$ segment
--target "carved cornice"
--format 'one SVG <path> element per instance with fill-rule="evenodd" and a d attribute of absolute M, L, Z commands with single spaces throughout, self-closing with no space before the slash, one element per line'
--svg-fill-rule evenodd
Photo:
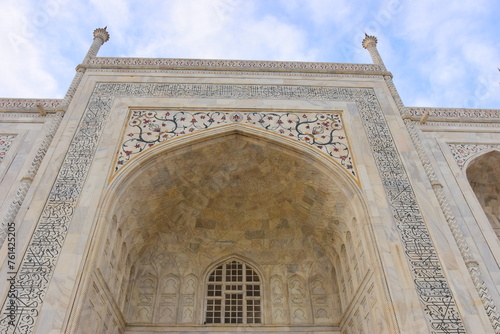
<path fill-rule="evenodd" d="M 38 113 L 29 111 L 21 112 L 0 112 L 0 123 L 44 123 L 54 118 L 57 113 L 52 111 L 47 113 L 46 115 L 42 115 Z"/>
<path fill-rule="evenodd" d="M 38 106 L 42 106 L 46 109 L 54 109 L 60 106 L 63 100 L 61 99 L 9 99 L 4 98 L 0 100 L 0 110 L 21 112 L 24 111 L 36 111 Z"/>
<path fill-rule="evenodd" d="M 454 121 L 456 122 L 448 121 L 439 121 L 439 120 L 428 122 L 424 124 L 415 124 L 422 129 L 426 126 L 450 127 L 478 127 L 495 128 L 500 127 L 500 120 L 497 122 L 486 122 L 480 119 L 476 119 L 468 122 L 462 121 Z"/>
<path fill-rule="evenodd" d="M 419 120 L 422 115 L 427 112 L 429 113 L 429 119 L 438 122 L 440 118 L 444 121 L 451 121 L 451 120 L 459 122 L 470 122 L 476 119 L 484 122 L 485 120 L 497 122 L 500 122 L 500 109 L 480 109 L 458 108 L 437 108 L 415 107 L 406 107 L 405 110 L 408 115 L 419 118 L 414 120 Z"/>
<path fill-rule="evenodd" d="M 93 66 L 95 67 L 87 67 L 86 72 L 107 72 L 126 73 L 130 72 L 141 73 L 164 73 L 196 75 L 204 74 L 215 75 L 220 74 L 220 71 L 212 70 L 171 69 L 151 68 L 102 68 Z M 281 76 L 310 77 L 315 76 L 313 77 L 340 78 L 368 78 L 375 79 L 381 76 L 377 74 L 367 74 L 345 73 L 335 73 L 301 72 L 274 72 L 266 71 L 268 72 L 256 71 L 246 71 L 245 76 L 270 76 L 277 75 Z M 242 71 L 232 70 L 224 70 L 224 75 L 242 76 Z"/>
<path fill-rule="evenodd" d="M 275 61 L 228 60 L 185 59 L 155 58 L 135 58 L 95 57 L 86 64 L 78 65 L 84 68 L 116 68 L 125 67 L 133 69 L 138 68 L 173 69 L 214 70 L 225 71 L 229 70 L 248 71 L 273 71 L 277 72 L 284 71 L 300 72 L 339 73 L 353 73 L 366 74 L 391 75 L 391 73 L 383 70 L 380 66 L 372 64 L 358 64 L 336 63 L 314 62 L 297 62 Z"/>

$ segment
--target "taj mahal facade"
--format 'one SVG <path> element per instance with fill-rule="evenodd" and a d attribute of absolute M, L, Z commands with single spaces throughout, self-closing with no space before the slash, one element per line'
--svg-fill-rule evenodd
<path fill-rule="evenodd" d="M 106 29 L 95 29 L 92 45 L 80 65 L 64 99 L 0 99 L 0 295 L 2 303 L 0 333 L 83 333 L 130 334 L 163 333 L 436 333 L 500 333 L 500 110 L 405 107 L 377 49 L 377 38 L 367 35 L 362 42 L 374 64 L 97 57 L 100 47 L 110 38 Z"/>

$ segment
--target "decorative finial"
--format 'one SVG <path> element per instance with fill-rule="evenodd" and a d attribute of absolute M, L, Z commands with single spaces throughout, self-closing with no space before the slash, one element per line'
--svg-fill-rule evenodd
<path fill-rule="evenodd" d="M 107 29 L 107 25 L 105 28 L 98 28 L 93 31 L 94 39 L 96 38 L 100 38 L 103 42 L 104 43 L 108 41 L 109 39 L 109 34 L 106 29 Z"/>
<path fill-rule="evenodd" d="M 362 42 L 362 44 L 363 48 L 368 49 L 368 48 L 373 46 L 374 47 L 376 46 L 378 41 L 376 37 L 374 36 L 369 35 L 365 33 L 365 37 Z"/>

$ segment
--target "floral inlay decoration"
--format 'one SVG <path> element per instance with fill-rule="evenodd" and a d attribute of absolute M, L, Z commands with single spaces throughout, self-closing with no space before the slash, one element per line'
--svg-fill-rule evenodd
<path fill-rule="evenodd" d="M 487 150 L 495 149 L 500 150 L 500 145 L 496 144 L 471 144 L 453 143 L 449 143 L 448 146 L 450 147 L 452 154 L 458 165 L 462 170 L 471 156 L 475 155 L 480 152 L 489 151 Z"/>
<path fill-rule="evenodd" d="M 235 111 L 185 111 L 166 109 L 137 109 L 131 110 L 129 120 L 124 132 L 121 146 L 118 152 L 113 176 L 130 161 L 145 151 L 175 138 L 192 134 L 200 131 L 230 124 L 238 123 L 279 134 L 313 146 L 333 159 L 359 184 L 350 148 L 342 121 L 341 113 L 337 112 L 304 112 L 300 113 L 284 112 L 257 112 Z"/>

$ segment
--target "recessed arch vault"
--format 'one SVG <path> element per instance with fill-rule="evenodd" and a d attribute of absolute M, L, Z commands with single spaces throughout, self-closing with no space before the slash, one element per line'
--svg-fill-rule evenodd
<path fill-rule="evenodd" d="M 493 229 L 496 235 L 500 238 L 500 170 L 498 167 L 500 166 L 500 151 L 493 149 L 474 156 L 466 166 L 466 172 L 467 178 Z"/>
<path fill-rule="evenodd" d="M 312 148 L 268 135 L 262 137 L 257 129 L 243 130 L 238 125 L 191 137 L 190 141 L 179 141 L 169 147 L 163 146 L 148 152 L 128 166 L 110 185 L 99 224 L 100 237 L 95 248 L 101 256 L 87 264 L 111 299 L 124 320 L 124 328 L 161 327 L 166 332 L 175 329 L 174 325 L 200 327 L 204 322 L 204 271 L 230 255 L 251 259 L 261 271 L 263 288 L 263 325 L 310 326 L 340 333 L 342 325 L 350 316 L 345 312 L 361 300 L 358 295 L 371 290 L 374 306 L 379 297 L 373 289 L 373 269 L 367 264 L 370 245 L 365 225 L 349 223 L 365 219 L 364 205 L 357 184 L 341 170 L 336 163 L 315 152 Z M 358 274 L 344 250 L 356 244 L 358 268 L 366 268 L 365 272 Z M 86 297 L 90 304 L 98 291 L 92 291 L 91 277 L 88 284 L 90 291 Z M 82 312 L 78 321 L 97 316 Z M 353 279 L 356 275 L 364 276 L 364 280 Z"/>

